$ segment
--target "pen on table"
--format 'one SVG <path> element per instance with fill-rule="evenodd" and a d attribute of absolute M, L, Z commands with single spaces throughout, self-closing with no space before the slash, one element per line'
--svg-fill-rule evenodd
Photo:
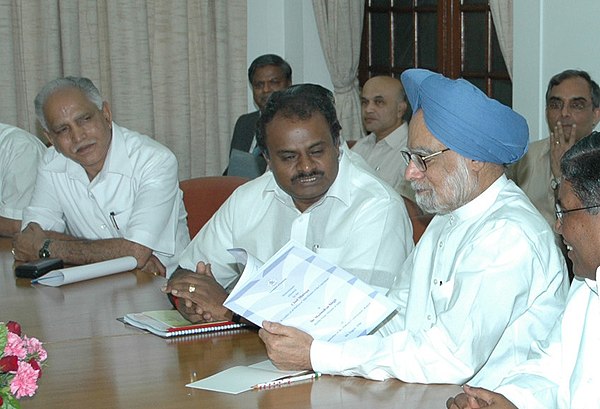
<path fill-rule="evenodd" d="M 291 376 L 263 383 L 257 384 L 251 387 L 254 389 L 263 389 L 273 387 L 286 385 L 302 381 L 318 378 L 321 374 L 317 372 L 313 372 L 315 373 L 303 374 L 304 375 Z"/>
<path fill-rule="evenodd" d="M 113 225 L 118 231 L 119 229 L 119 227 L 116 221 L 115 217 L 115 213 L 116 212 L 112 211 L 110 213 L 110 218 Z"/>

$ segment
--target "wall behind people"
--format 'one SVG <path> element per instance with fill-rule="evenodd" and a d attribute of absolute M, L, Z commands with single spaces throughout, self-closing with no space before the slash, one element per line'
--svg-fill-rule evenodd
<path fill-rule="evenodd" d="M 169 147 L 178 157 L 180 178 L 212 173 L 219 175 L 228 153 L 233 118 L 245 103 L 246 75 L 246 1 L 208 2 L 123 1 L 118 4 L 79 2 L 18 2 L 0 0 L 0 39 L 4 72 L 0 73 L 3 96 L 1 103 L 2 120 L 41 135 L 33 114 L 33 98 L 44 83 L 59 76 L 68 75 L 85 75 L 94 81 L 111 104 L 117 122 L 151 136 Z M 12 89 L 13 100 L 5 99 L 5 85 Z"/>
<path fill-rule="evenodd" d="M 268 53 L 272 53 L 282 56 L 293 68 L 293 83 L 315 83 L 333 91 L 333 86 L 328 72 L 318 34 L 311 0 L 248 0 L 247 33 L 247 67 L 257 56 Z M 251 88 L 247 86 L 247 92 L 248 108 L 246 112 L 251 112 L 257 110 L 253 102 Z"/>
<path fill-rule="evenodd" d="M 560 0 L 530 0 L 526 1 L 513 1 L 513 28 L 514 32 L 513 59 L 513 108 L 527 118 L 531 140 L 543 139 L 549 135 L 545 117 L 545 101 L 544 97 L 549 79 L 555 74 L 569 68 L 585 70 L 589 72 L 592 78 L 600 78 L 600 65 L 597 60 L 600 53 L 600 42 L 594 40 L 597 36 L 597 20 L 600 13 L 600 2 L 596 0 L 576 0 L 567 2 Z"/>
<path fill-rule="evenodd" d="M 175 2 L 147 1 L 142 8 L 136 1 L 125 1 L 116 6 L 58 5 L 58 1 L 38 2 L 14 2 L 10 0 L 0 0 L 0 55 L 2 55 L 0 121 L 18 126 L 41 137 L 41 130 L 36 124 L 32 101 L 39 88 L 50 79 L 66 75 L 84 75 L 90 77 L 112 103 L 116 122 L 149 135 L 168 146 L 178 158 L 180 179 L 199 176 L 220 174 L 227 163 L 230 140 L 235 120 L 240 114 L 254 110 L 246 77 L 247 64 L 257 55 L 267 52 L 274 52 L 290 58 L 299 82 L 315 82 L 332 89 L 320 46 L 311 1 L 237 0 L 222 2 L 179 0 Z"/>

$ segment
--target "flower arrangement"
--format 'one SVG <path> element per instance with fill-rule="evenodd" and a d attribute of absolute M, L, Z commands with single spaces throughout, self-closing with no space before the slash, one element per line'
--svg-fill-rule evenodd
<path fill-rule="evenodd" d="M 47 358 L 47 353 L 38 339 L 21 335 L 21 326 L 12 320 L 7 323 L 0 322 L 0 409 L 19 409 L 20 405 L 17 400 L 24 396 L 33 396 L 37 389 L 37 382 L 42 374 L 41 365 Z"/>

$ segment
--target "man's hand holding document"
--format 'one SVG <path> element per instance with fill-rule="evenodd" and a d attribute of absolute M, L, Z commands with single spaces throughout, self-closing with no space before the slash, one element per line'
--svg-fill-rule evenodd
<path fill-rule="evenodd" d="M 262 266 L 242 249 L 229 250 L 240 263 L 246 266 L 239 281 L 224 303 L 226 307 L 261 327 L 264 320 L 276 322 L 303 330 L 316 339 L 337 342 L 353 338 L 370 333 L 395 312 L 395 305 L 383 295 L 351 274 L 332 264 L 308 249 L 293 242 L 289 242 Z"/>

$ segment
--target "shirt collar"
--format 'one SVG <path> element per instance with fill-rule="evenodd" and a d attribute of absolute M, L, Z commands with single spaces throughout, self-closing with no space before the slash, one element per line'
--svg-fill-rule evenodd
<path fill-rule="evenodd" d="M 452 215 L 459 219 L 465 220 L 474 217 L 478 217 L 489 209 L 495 202 L 500 192 L 509 182 L 505 174 L 503 174 L 483 192 L 471 201 L 450 213 Z"/>
<path fill-rule="evenodd" d="M 392 148 L 398 149 L 407 147 L 408 131 L 408 126 L 406 122 L 405 122 L 397 128 L 378 143 L 384 143 L 388 145 Z"/>
<path fill-rule="evenodd" d="M 122 129 L 113 122 L 112 125 L 112 138 L 104 165 L 102 169 L 94 181 L 101 175 L 105 173 L 112 173 L 121 174 L 125 176 L 131 177 L 133 172 L 129 158 L 126 144 Z M 63 172 L 67 174 L 69 178 L 83 180 L 89 182 L 88 177 L 84 169 L 81 165 L 61 154 L 47 164 L 47 170 L 59 173 Z"/>

